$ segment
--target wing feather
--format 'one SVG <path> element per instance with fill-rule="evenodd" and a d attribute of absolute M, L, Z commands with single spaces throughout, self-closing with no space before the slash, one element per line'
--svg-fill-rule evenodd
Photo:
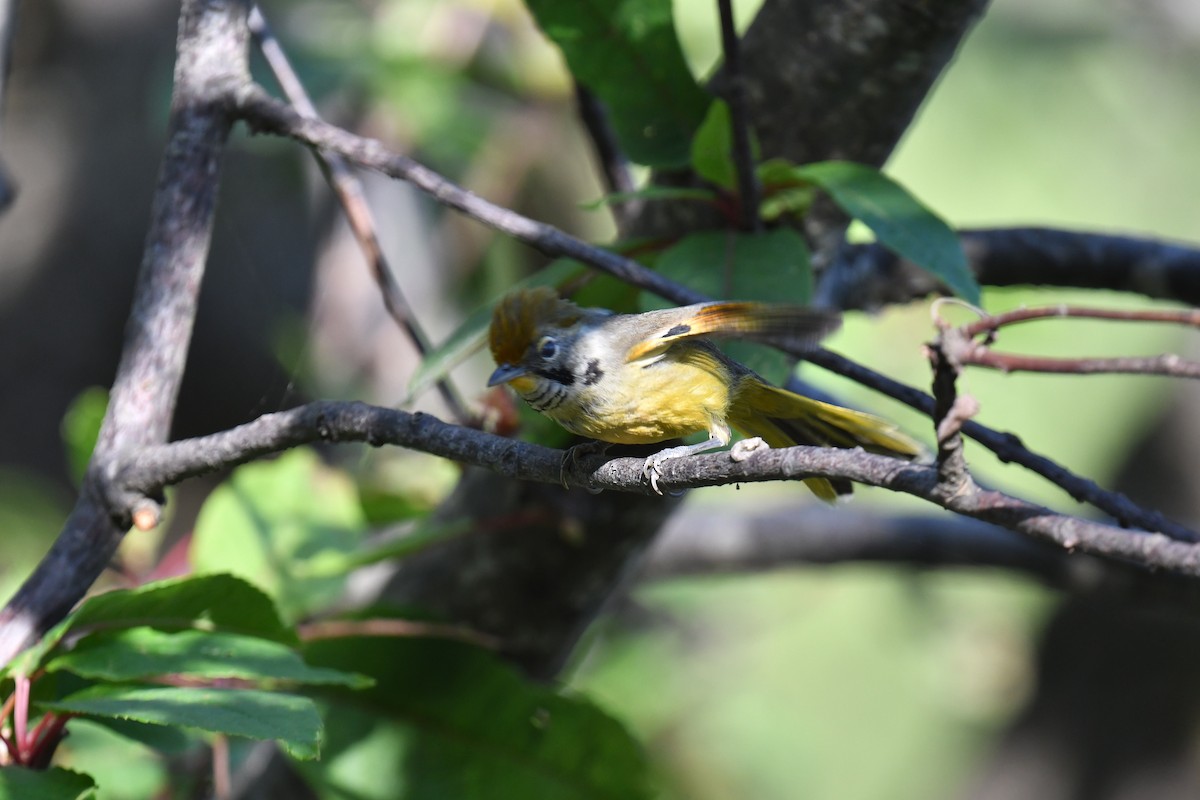
<path fill-rule="evenodd" d="M 796 306 L 745 302 L 717 302 L 690 306 L 659 313 L 663 322 L 629 349 L 626 358 L 629 362 L 657 355 L 679 341 L 702 336 L 713 336 L 747 339 L 795 348 L 812 349 L 826 336 L 840 326 L 840 315 L 833 312 Z"/>

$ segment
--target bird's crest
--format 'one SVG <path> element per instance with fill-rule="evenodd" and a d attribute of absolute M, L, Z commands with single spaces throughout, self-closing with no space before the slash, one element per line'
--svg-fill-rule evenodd
<path fill-rule="evenodd" d="M 545 287 L 510 292 L 501 299 L 495 309 L 489 331 L 489 345 L 496 364 L 515 364 L 521 361 L 530 343 L 544 330 L 551 327 L 568 327 L 582 318 L 582 311 L 571 302 L 561 299 L 553 289 Z"/>

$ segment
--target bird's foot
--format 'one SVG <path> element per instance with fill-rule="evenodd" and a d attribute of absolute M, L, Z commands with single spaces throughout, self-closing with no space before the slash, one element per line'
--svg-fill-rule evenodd
<path fill-rule="evenodd" d="M 560 482 L 564 489 L 570 489 L 567 479 L 568 473 L 576 467 L 581 458 L 596 455 L 603 455 L 611 445 L 611 443 L 597 440 L 591 440 L 571 446 L 564 454 L 560 467 Z"/>

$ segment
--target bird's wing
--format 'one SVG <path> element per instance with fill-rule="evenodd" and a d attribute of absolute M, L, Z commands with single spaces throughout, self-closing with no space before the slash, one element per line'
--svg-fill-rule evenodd
<path fill-rule="evenodd" d="M 659 311 L 640 315 L 648 325 L 645 334 L 629 348 L 625 357 L 628 362 L 655 356 L 679 341 L 700 336 L 716 336 L 747 339 L 810 350 L 822 339 L 840 326 L 840 315 L 833 312 L 796 306 L 741 302 L 715 302 Z"/>

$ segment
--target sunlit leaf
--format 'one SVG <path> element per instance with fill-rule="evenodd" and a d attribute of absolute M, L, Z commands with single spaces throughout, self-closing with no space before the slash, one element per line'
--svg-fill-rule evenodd
<path fill-rule="evenodd" d="M 675 32 L 671 0 L 579 0 L 571 3 L 558 0 L 527 0 L 527 4 L 544 34 L 560 48 L 573 76 L 603 101 L 622 149 L 636 163 L 659 167 L 679 167 L 687 164 L 692 136 L 701 123 L 711 99 L 691 75 Z"/>
<path fill-rule="evenodd" d="M 332 684 L 360 687 L 369 684 L 369 680 L 354 674 L 307 665 L 296 651 L 284 644 L 259 638 L 227 633 L 190 630 L 171 633 L 143 627 L 88 636 L 70 650 L 52 659 L 46 666 L 47 671 L 67 670 L 86 678 L 111 681 L 134 681 L 156 676 L 177 675 L 203 679 L 238 679 L 265 683 Z"/>
<path fill-rule="evenodd" d="M 61 433 L 66 449 L 67 460 L 72 474 L 76 481 L 81 481 L 96 444 L 103 419 L 107 408 L 108 398 L 108 391 L 99 387 L 90 387 L 75 397 L 64 416 L 61 427 Z"/>
<path fill-rule="evenodd" d="M 109 717 L 161 725 L 177 726 L 261 740 L 278 740 L 287 751 L 298 758 L 315 758 L 320 744 L 322 727 L 320 717 L 313 702 L 308 698 L 277 692 L 242 689 L 113 685 L 94 686 L 59 700 L 40 703 L 41 708 L 60 713 L 70 713 L 88 717 Z"/>
<path fill-rule="evenodd" d="M 354 485 L 347 475 L 322 463 L 310 449 L 294 449 L 272 461 L 240 466 L 206 501 L 197 519 L 190 554 L 197 571 L 223 571 L 243 576 L 272 594 L 285 618 L 292 619 L 329 604 L 342 590 L 341 575 L 309 574 L 310 564 L 330 556 L 353 552 L 360 542 L 366 524 Z"/>
<path fill-rule="evenodd" d="M 282 623 L 271 599 L 256 587 L 237 577 L 224 573 L 167 580 L 128 590 L 116 590 L 88 598 L 80 607 L 49 632 L 35 645 L 17 657 L 7 669 L 6 674 L 32 674 L 66 635 L 83 633 L 96 628 L 108 630 L 137 627 L 150 627 L 165 631 L 184 630 L 200 626 L 287 643 L 295 641 L 294 633 Z"/>
<path fill-rule="evenodd" d="M 92 778 L 85 774 L 57 767 L 42 771 L 10 766 L 0 770 L 0 800 L 88 800 L 95 797 L 96 786 Z"/>
<path fill-rule="evenodd" d="M 942 280 L 956 294 L 976 306 L 980 301 L 980 288 L 970 268 L 958 237 L 952 228 L 899 184 L 872 167 L 845 161 L 829 161 L 794 167 L 795 176 L 819 185 L 845 211 L 868 226 L 881 244 Z"/>

